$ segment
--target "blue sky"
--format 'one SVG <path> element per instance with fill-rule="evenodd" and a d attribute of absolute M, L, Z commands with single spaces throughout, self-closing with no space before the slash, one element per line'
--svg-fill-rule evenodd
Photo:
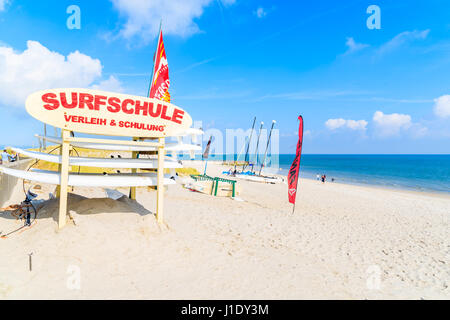
<path fill-rule="evenodd" d="M 42 124 L 28 116 L 24 109 L 25 98 L 32 91 L 49 87 L 75 86 L 99 88 L 146 96 L 151 70 L 157 32 L 161 17 L 170 75 L 172 102 L 188 111 L 195 120 L 202 120 L 204 128 L 249 128 L 254 116 L 268 124 L 275 118 L 280 134 L 280 153 L 294 153 L 296 144 L 297 116 L 302 113 L 305 121 L 304 153 L 450 153 L 450 137 L 450 2 L 443 0 L 413 1 L 319 1 L 160 0 L 36 1 L 0 0 L 0 116 L 2 123 L 0 130 L 0 145 L 30 145 L 33 134 L 42 131 Z M 81 8 L 81 29 L 68 29 L 66 8 L 74 3 Z M 378 5 L 381 13 L 381 29 L 368 29 L 366 21 L 371 15 L 366 12 L 369 5 Z"/>

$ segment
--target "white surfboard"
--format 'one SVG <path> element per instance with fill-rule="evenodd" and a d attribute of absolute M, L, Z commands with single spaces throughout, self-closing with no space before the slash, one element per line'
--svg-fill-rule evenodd
<path fill-rule="evenodd" d="M 260 176 L 255 176 L 257 175 L 251 176 L 253 175 L 247 175 L 237 174 L 233 176 L 231 176 L 232 178 L 241 179 L 254 182 L 267 183 L 275 184 L 276 183 L 282 183 L 284 182 L 282 178 L 278 177 Z"/>
<path fill-rule="evenodd" d="M 173 152 L 190 151 L 188 152 L 195 151 L 201 151 L 201 146 L 197 145 L 180 143 L 167 143 L 165 149 L 165 150 L 169 152 Z"/>
<path fill-rule="evenodd" d="M 204 133 L 201 129 L 193 128 L 189 128 L 183 132 L 179 133 L 177 133 L 173 136 L 180 138 L 183 136 L 191 136 L 191 139 L 193 143 L 197 143 L 198 139 L 197 137 L 204 134 Z"/>
<path fill-rule="evenodd" d="M 111 158 L 69 157 L 69 165 L 78 166 L 83 166 L 107 168 L 130 168 L 153 169 L 157 169 L 157 159 L 149 159 L 141 158 L 137 159 L 129 158 Z M 56 163 L 61 163 L 61 155 L 50 154 L 26 150 L 12 147 L 11 149 L 15 152 L 25 155 L 25 156 L 41 160 Z M 164 160 L 164 168 L 172 169 L 181 167 L 183 166 L 176 161 L 170 160 Z"/>
<path fill-rule="evenodd" d="M 98 187 L 132 187 L 153 186 L 157 185 L 157 178 L 155 173 L 134 173 L 130 174 L 126 173 L 116 174 L 109 174 L 105 175 L 101 174 L 78 174 L 70 173 L 68 180 L 68 185 L 73 186 Z M 22 179 L 44 183 L 59 185 L 60 183 L 60 172 L 37 170 L 31 171 L 17 170 L 0 166 L 0 172 Z M 171 179 L 166 175 L 164 179 L 164 184 L 168 185 L 177 183 L 172 179 Z"/>
<path fill-rule="evenodd" d="M 194 128 L 189 128 L 182 132 L 177 133 L 176 132 L 174 136 L 185 136 L 189 135 L 193 136 L 202 135 L 205 133 L 200 129 Z"/>
<path fill-rule="evenodd" d="M 114 151 L 154 151 L 158 148 L 149 146 L 139 146 L 121 145 L 100 143 L 88 142 L 74 142 L 70 144 L 75 147 L 91 149 L 105 150 Z M 169 152 L 192 151 L 201 151 L 201 146 L 197 145 L 180 143 L 166 143 L 165 150 Z M 35 135 L 37 137 L 56 144 L 62 144 L 62 139 L 58 137 L 47 136 Z"/>

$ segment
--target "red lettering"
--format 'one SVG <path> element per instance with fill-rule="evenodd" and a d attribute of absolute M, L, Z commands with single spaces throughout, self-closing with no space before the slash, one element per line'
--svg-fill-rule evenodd
<path fill-rule="evenodd" d="M 122 110 L 124 113 L 131 114 L 133 113 L 133 109 L 127 109 L 127 105 L 130 104 L 130 105 L 134 105 L 134 100 L 129 99 L 125 99 L 122 103 Z"/>
<path fill-rule="evenodd" d="M 119 112 L 121 108 L 120 103 L 120 99 L 116 97 L 112 97 L 108 99 L 108 102 L 109 106 L 107 108 L 107 110 L 114 113 Z"/>
<path fill-rule="evenodd" d="M 108 99 L 107 98 L 106 96 L 96 95 L 95 94 L 94 104 L 94 108 L 95 110 L 99 110 L 99 107 L 102 105 L 106 105 L 106 102 L 104 100 Z"/>
<path fill-rule="evenodd" d="M 47 103 L 48 104 L 44 104 L 43 107 L 48 110 L 54 110 L 58 108 L 59 106 L 59 102 L 56 98 L 55 100 L 56 96 L 57 98 L 56 94 L 52 93 L 47 93 L 41 96 L 43 102 Z"/>
<path fill-rule="evenodd" d="M 142 106 L 141 103 L 138 99 L 136 102 L 135 109 L 135 114 L 140 114 L 140 110 L 144 111 L 143 112 L 143 115 L 146 116 L 148 112 L 148 102 L 144 102 L 144 103 Z"/>
<path fill-rule="evenodd" d="M 167 109 L 167 105 L 164 105 L 163 108 L 161 115 L 161 118 L 165 120 L 171 120 L 171 118 L 170 117 L 166 115 Z"/>
<path fill-rule="evenodd" d="M 71 95 L 71 100 L 72 100 L 70 104 L 67 103 L 66 93 L 65 92 L 61 92 L 60 94 L 60 98 L 62 106 L 65 108 L 74 108 L 77 106 L 78 102 L 78 97 L 76 92 L 72 92 Z"/>
<path fill-rule="evenodd" d="M 154 105 L 153 103 L 149 103 L 148 111 L 150 116 L 153 117 L 159 117 L 161 113 L 161 109 L 162 105 L 161 104 L 157 104 L 157 108 L 156 111 L 153 111 Z"/>
<path fill-rule="evenodd" d="M 84 93 L 80 93 L 79 96 L 79 108 L 84 108 L 85 104 L 90 110 L 93 110 L 94 108 L 93 104 L 94 98 L 91 94 Z"/>
<path fill-rule="evenodd" d="M 179 109 L 175 109 L 172 117 L 172 121 L 176 123 L 181 124 L 181 120 L 183 119 L 184 111 L 183 111 Z"/>

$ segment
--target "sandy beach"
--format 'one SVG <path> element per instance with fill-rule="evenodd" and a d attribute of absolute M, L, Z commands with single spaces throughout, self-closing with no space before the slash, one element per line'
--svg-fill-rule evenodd
<path fill-rule="evenodd" d="M 450 299 L 450 196 L 332 183 L 323 184 L 317 181 L 301 179 L 295 213 L 291 214 L 292 207 L 287 201 L 287 186 L 240 181 L 242 201 L 212 196 L 187 190 L 180 183 L 169 187 L 165 197 L 165 226 L 158 226 L 154 218 L 156 192 L 139 189 L 136 202 L 124 197 L 117 200 L 108 199 L 103 189 L 75 188 L 68 201 L 73 220 L 59 232 L 54 218 L 58 207 L 57 200 L 45 201 L 39 211 L 37 222 L 32 228 L 0 240 L 0 299 L 283 299 Z M 8 211 L 0 214 L 0 230 L 3 234 L 21 225 Z M 207 174 L 219 176 L 224 168 L 219 163 L 209 162 Z M 23 200 L 22 184 L 19 184 L 9 202 L 13 204 Z M 54 192 L 55 186 L 43 185 L 38 198 L 48 199 L 48 192 Z M 203 163 L 195 161 L 184 161 L 185 166 L 203 169 Z M 32 271 L 29 270 L 29 253 L 32 253 Z M 127 188 L 119 190 L 128 195 Z"/>

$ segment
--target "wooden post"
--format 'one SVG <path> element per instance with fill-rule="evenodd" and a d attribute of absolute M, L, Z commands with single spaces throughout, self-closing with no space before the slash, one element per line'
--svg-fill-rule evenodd
<path fill-rule="evenodd" d="M 66 221 L 68 190 L 69 162 L 70 143 L 65 140 L 70 136 L 70 131 L 63 129 L 62 132 L 62 157 L 60 175 L 60 199 L 59 208 L 58 225 L 59 230 L 66 225 Z"/>
<path fill-rule="evenodd" d="M 215 183 L 214 196 L 217 196 L 217 194 L 219 182 L 218 178 L 215 178 Z"/>
<path fill-rule="evenodd" d="M 236 194 L 236 188 L 235 187 L 236 181 L 233 181 L 232 184 L 232 197 L 234 198 Z"/>
<path fill-rule="evenodd" d="M 129 198 L 133 200 L 136 200 L 136 187 L 131 187 L 130 189 Z M 138 152 L 134 151 L 132 151 L 132 157 L 133 159 L 137 158 L 138 154 Z M 137 171 L 138 170 L 133 168 L 131 171 L 132 173 L 136 173 Z M 137 141 L 138 139 L 139 138 L 133 137 L 133 141 Z"/>
<path fill-rule="evenodd" d="M 157 181 L 157 201 L 156 216 L 157 222 L 161 224 L 163 221 L 163 211 L 164 189 L 164 165 L 165 149 L 164 151 L 165 138 L 161 136 L 158 140 L 161 145 L 158 148 L 158 158 Z"/>
<path fill-rule="evenodd" d="M 47 127 L 45 123 L 44 124 L 44 137 L 48 136 L 47 135 Z M 46 152 L 46 141 L 47 140 L 43 139 L 43 147 Z"/>
<path fill-rule="evenodd" d="M 56 187 L 55 194 L 56 192 L 55 197 L 58 198 L 60 197 L 61 186 L 59 185 L 57 185 Z M 62 143 L 59 149 L 59 154 L 62 158 L 62 145 L 63 147 Z M 60 162 L 58 165 L 58 172 L 62 172 L 61 171 L 62 166 Z M 61 129 L 61 140 L 63 140 L 63 131 L 65 130 Z M 44 138 L 43 140 L 45 140 Z"/>
<path fill-rule="evenodd" d="M 136 187 L 130 187 L 129 199 L 136 200 Z M 134 160 L 137 156 L 137 153 L 138 152 L 134 151 L 132 153 L 132 157 Z M 130 170 L 132 173 L 136 173 L 137 171 L 138 170 L 134 168 Z"/>

